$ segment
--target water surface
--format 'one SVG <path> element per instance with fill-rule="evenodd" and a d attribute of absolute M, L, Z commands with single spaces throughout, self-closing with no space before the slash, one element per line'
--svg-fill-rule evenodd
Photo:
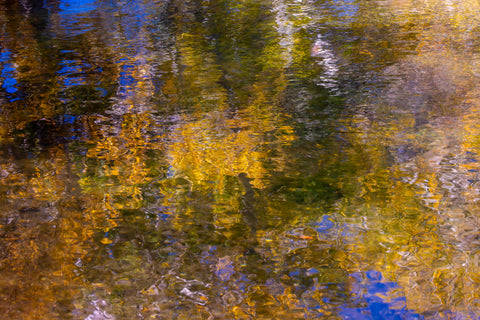
<path fill-rule="evenodd" d="M 7 0 L 0 3 L 0 313 L 7 319 L 472 319 L 480 318 L 480 226 L 479 215 L 480 107 L 477 83 L 480 72 L 480 6 L 477 1 L 460 0 L 343 0 L 188 1 L 162 0 Z"/>

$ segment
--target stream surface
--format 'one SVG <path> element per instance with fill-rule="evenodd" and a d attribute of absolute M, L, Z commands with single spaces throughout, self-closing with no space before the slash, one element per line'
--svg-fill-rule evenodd
<path fill-rule="evenodd" d="M 480 319 L 480 3 L 475 0 L 85 0 L 0 0 L 0 313 L 3 319 L 189 319 Z"/>

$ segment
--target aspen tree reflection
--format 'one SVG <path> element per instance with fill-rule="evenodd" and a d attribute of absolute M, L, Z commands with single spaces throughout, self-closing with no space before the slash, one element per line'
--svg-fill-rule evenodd
<path fill-rule="evenodd" d="M 474 1 L 187 1 L 11 1 L 0 4 L 0 204 L 0 312 L 10 319 L 137 319 L 223 319 L 478 318 L 478 130 L 478 4 Z"/>

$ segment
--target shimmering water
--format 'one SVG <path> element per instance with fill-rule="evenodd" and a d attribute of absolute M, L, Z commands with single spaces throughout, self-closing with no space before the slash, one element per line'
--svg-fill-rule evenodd
<path fill-rule="evenodd" d="M 480 93 L 477 84 L 480 73 L 480 3 L 472 0 L 268 0 L 257 1 L 95 0 L 0 0 L 0 314 L 6 319 L 480 319 Z"/>

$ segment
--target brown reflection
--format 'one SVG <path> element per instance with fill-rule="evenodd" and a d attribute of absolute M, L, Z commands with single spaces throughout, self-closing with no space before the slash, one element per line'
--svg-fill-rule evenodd
<path fill-rule="evenodd" d="M 0 309 L 6 318 L 40 318 L 47 314 L 60 318 L 71 311 L 71 299 L 81 293 L 82 282 L 76 264 L 91 249 L 89 229 L 84 228 L 91 223 L 89 217 L 85 215 L 78 197 L 80 190 L 70 169 L 70 160 L 62 148 L 51 148 L 47 154 L 40 155 L 33 160 L 23 159 L 16 159 L 3 152 L 1 185 L 2 185 L 2 237 L 1 283 L 2 301 Z"/>
<path fill-rule="evenodd" d="M 420 40 L 414 55 L 409 56 L 384 69 L 384 75 L 391 83 L 378 100 L 361 108 L 351 123 L 352 141 L 357 140 L 364 152 L 353 156 L 368 160 L 367 174 L 357 182 L 361 201 L 355 201 L 354 208 L 363 219 L 362 225 L 372 242 L 363 249 L 370 250 L 364 257 L 377 257 L 375 265 L 402 285 L 407 301 L 407 307 L 422 313 L 441 317 L 443 308 L 472 317 L 476 309 L 476 280 L 478 271 L 474 246 L 466 245 L 466 240 L 475 243 L 477 226 L 475 193 L 477 151 L 471 142 L 476 140 L 465 131 L 475 132 L 471 122 L 476 113 L 475 86 L 476 54 L 469 44 L 473 39 L 472 27 L 463 14 L 475 20 L 479 14 L 467 8 L 468 4 L 458 3 L 431 2 L 422 6 L 406 1 L 398 8 L 382 7 L 394 13 L 394 21 L 401 19 L 407 21 L 415 16 L 410 6 L 426 14 L 414 25 L 410 26 L 410 32 L 415 32 Z M 387 153 L 390 157 L 389 163 L 381 162 Z M 429 24 L 429 29 L 420 30 L 421 24 Z M 345 212 L 352 210 L 349 205 Z"/>

